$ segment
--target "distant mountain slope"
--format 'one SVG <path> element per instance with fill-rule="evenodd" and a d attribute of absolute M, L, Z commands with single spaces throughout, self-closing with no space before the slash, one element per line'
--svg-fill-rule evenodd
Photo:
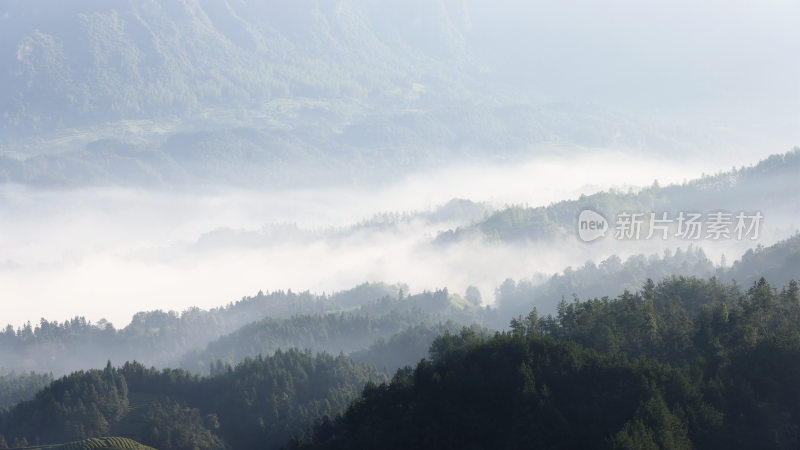
<path fill-rule="evenodd" d="M 796 195 L 800 186 L 796 175 L 800 172 L 800 147 L 786 153 L 773 155 L 755 165 L 707 176 L 678 185 L 660 186 L 655 184 L 636 193 L 630 192 L 606 191 L 572 200 L 561 201 L 547 206 L 532 207 L 512 206 L 497 211 L 481 222 L 441 233 L 435 240 L 440 243 L 448 243 L 467 237 L 479 236 L 491 240 L 506 242 L 516 242 L 528 240 L 538 240 L 569 236 L 577 239 L 577 222 L 579 213 L 585 209 L 591 209 L 604 215 L 613 233 L 615 215 L 622 212 L 668 213 L 673 220 L 680 211 L 708 213 L 721 210 L 737 213 L 743 211 L 749 214 L 760 210 L 768 221 L 770 213 L 796 218 L 796 211 L 800 210 L 800 198 Z"/>
<path fill-rule="evenodd" d="M 368 0 L 321 2 L 264 3 L 241 0 L 160 0 L 105 2 L 81 0 L 55 5 L 43 0 L 7 0 L 0 8 L 0 182 L 56 187 L 118 184 L 151 187 L 205 184 L 231 184 L 250 187 L 322 184 L 393 179 L 421 167 L 436 168 L 446 162 L 499 161 L 543 151 L 534 144 L 595 147 L 638 148 L 645 141 L 650 149 L 686 150 L 682 133 L 663 134 L 650 119 L 611 108 L 553 101 L 538 102 L 488 75 L 492 71 L 469 50 L 497 30 L 472 26 L 483 17 L 472 15 L 470 2 L 417 0 L 390 4 Z M 467 38 L 476 28 L 484 31 Z"/>
<path fill-rule="evenodd" d="M 0 360 L 6 370 L 51 372 L 59 375 L 84 368 L 101 367 L 109 360 L 122 363 L 127 360 L 137 360 L 150 365 L 164 366 L 176 363 L 186 352 L 203 349 L 206 344 L 247 324 L 269 316 L 275 320 L 296 315 L 321 313 L 356 307 L 387 296 L 395 298 L 403 287 L 376 283 L 365 283 L 349 290 L 327 295 L 316 295 L 309 292 L 298 293 L 279 291 L 248 297 L 208 311 L 194 308 L 178 313 L 174 311 L 152 311 L 136 313 L 127 327 L 116 329 L 108 323 L 91 324 L 81 316 L 61 323 L 44 319 L 34 325 L 29 323 L 15 330 L 10 324 L 0 334 Z"/>
<path fill-rule="evenodd" d="M 464 10 L 458 5 L 420 1 L 390 10 L 371 1 L 324 2 L 306 1 L 278 4 L 243 1 L 204 1 L 155 0 L 108 3 L 85 0 L 56 5 L 46 1 L 11 1 L 0 4 L 0 167 L 0 181 L 48 186 L 116 184 L 157 186 L 199 182 L 245 184 L 251 186 L 343 180 L 373 168 L 381 178 L 417 161 L 430 148 L 452 143 L 450 127 L 467 128 L 479 118 L 463 119 L 461 114 L 429 113 L 481 92 L 478 88 L 466 88 L 468 60 L 463 44 Z M 424 25 L 413 25 L 421 11 L 426 15 Z M 286 170 L 302 164 L 303 170 Z M 332 171 L 331 179 L 319 178 Z"/>
<path fill-rule="evenodd" d="M 426 29 L 412 30 L 401 25 L 411 25 L 415 15 L 414 9 L 395 8 L 392 15 L 396 27 L 382 26 L 387 16 L 383 8 L 371 2 L 324 2 L 304 1 L 281 5 L 239 1 L 128 1 L 108 3 L 83 0 L 55 5 L 45 1 L 5 1 L 0 9 L 0 53 L 4 69 L 0 74 L 0 98 L 2 125 L 4 129 L 53 127 L 119 119 L 194 114 L 222 107 L 262 109 L 265 103 L 278 98 L 319 98 L 344 97 L 378 103 L 389 101 L 402 104 L 416 92 L 408 80 L 415 80 L 431 99 L 452 97 L 461 84 L 459 67 L 466 61 L 460 32 L 464 22 L 452 19 L 458 7 L 426 7 L 426 2 L 417 1 L 414 5 L 428 14 Z"/>
<path fill-rule="evenodd" d="M 369 364 L 392 375 L 399 369 L 414 365 L 422 359 L 428 357 L 431 346 L 437 337 L 447 332 L 457 333 L 464 327 L 453 322 L 446 322 L 433 325 L 420 324 L 406 329 L 387 338 L 379 338 L 365 349 L 350 353 L 349 357 L 358 362 Z M 491 331 L 474 324 L 470 328 L 478 334 L 489 335 Z"/>
<path fill-rule="evenodd" d="M 539 283 L 529 280 L 507 280 L 496 289 L 497 309 L 495 328 L 503 328 L 502 320 L 523 313 L 535 307 L 542 314 L 554 313 L 561 299 L 570 300 L 574 298 L 601 298 L 623 290 L 636 291 L 649 279 L 658 280 L 675 276 L 714 277 L 727 282 L 735 282 L 746 288 L 754 284 L 762 277 L 775 286 L 786 286 L 793 280 L 800 280 L 800 234 L 796 234 L 790 238 L 766 247 L 759 246 L 749 250 L 730 267 L 716 267 L 706 256 L 701 247 L 690 247 L 685 250 L 667 251 L 662 255 L 634 255 L 623 262 L 618 256 L 612 255 L 598 264 L 590 262 L 579 268 L 569 268 Z"/>
<path fill-rule="evenodd" d="M 559 104 L 541 107 L 519 104 L 511 106 L 477 102 L 429 109 L 412 107 L 407 111 L 391 112 L 357 106 L 364 112 L 328 120 L 319 116 L 337 115 L 324 110 L 333 102 L 314 103 L 314 107 L 275 106 L 275 122 L 290 117 L 291 123 L 266 124 L 247 118 L 226 123 L 214 121 L 170 127 L 155 120 L 146 120 L 147 126 L 161 131 L 146 133 L 138 121 L 120 121 L 89 128 L 43 130 L 27 137 L 0 139 L 0 182 L 46 187 L 71 187 L 117 185 L 155 188 L 206 185 L 231 185 L 249 188 L 328 185 L 357 182 L 374 183 L 397 180 L 416 170 L 441 168 L 442 164 L 487 162 L 500 163 L 533 156 L 549 156 L 554 153 L 577 153 L 580 146 L 599 147 L 613 145 L 624 148 L 630 147 L 646 133 L 637 123 L 612 112 L 594 114 L 587 110 L 565 111 Z M 648 135 L 655 148 L 668 144 Z M 208 114 L 215 119 L 226 114 L 215 111 Z M 307 100 L 290 100 L 297 104 Z"/>
<path fill-rule="evenodd" d="M 490 313 L 458 296 L 450 295 L 446 289 L 399 298 L 385 297 L 379 300 L 370 302 L 350 311 L 329 314 L 297 315 L 284 319 L 266 318 L 246 325 L 233 332 L 208 343 L 204 349 L 187 353 L 181 361 L 181 367 L 203 375 L 212 371 L 217 363 L 234 364 L 246 358 L 272 354 L 279 349 L 297 348 L 306 349 L 316 352 L 323 351 L 334 354 L 365 350 L 381 339 L 387 339 L 414 326 L 430 327 L 445 323 L 461 326 L 485 322 Z M 360 358 L 366 362 L 379 362 L 375 359 Z M 388 359 L 396 359 L 386 355 Z"/>
<path fill-rule="evenodd" d="M 800 232 L 789 238 L 767 247 L 759 246 L 746 252 L 740 260 L 735 261 L 731 267 L 722 273 L 722 278 L 729 280 L 734 280 L 744 286 L 749 286 L 763 277 L 776 285 L 785 285 L 791 280 L 800 280 Z"/>
<path fill-rule="evenodd" d="M 34 394 L 53 381 L 53 377 L 51 373 L 39 374 L 33 372 L 25 373 L 17 373 L 13 372 L 3 374 L 0 368 L 0 409 L 7 408 L 21 401 L 33 398 Z"/>
<path fill-rule="evenodd" d="M 716 272 L 713 264 L 706 256 L 702 249 L 690 247 L 686 250 L 667 251 L 662 255 L 635 255 L 624 261 L 614 254 L 598 264 L 588 262 L 580 268 L 569 268 L 539 283 L 529 280 L 516 281 L 508 279 L 496 289 L 497 323 L 492 325 L 500 328 L 507 324 L 503 322 L 510 317 L 525 313 L 535 307 L 542 314 L 554 313 L 559 302 L 565 299 L 612 296 L 616 292 L 627 290 L 633 291 L 638 290 L 647 279 L 657 280 L 672 276 L 693 276 L 705 278 L 714 276 Z"/>

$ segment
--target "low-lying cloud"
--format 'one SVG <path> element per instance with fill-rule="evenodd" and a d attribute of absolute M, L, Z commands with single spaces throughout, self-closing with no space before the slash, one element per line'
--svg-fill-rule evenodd
<path fill-rule="evenodd" d="M 80 314 L 95 322 L 103 317 L 123 327 L 136 311 L 216 307 L 263 290 L 292 289 L 330 292 L 348 288 L 365 281 L 405 282 L 415 291 L 445 287 L 460 293 L 470 284 L 480 287 L 485 301 L 492 302 L 494 288 L 507 278 L 528 278 L 537 273 L 553 273 L 593 258 L 596 262 L 612 254 L 656 253 L 680 245 L 675 242 L 641 242 L 623 246 L 613 240 L 588 245 L 571 236 L 558 241 L 504 246 L 473 239 L 444 247 L 430 243 L 439 232 L 464 224 L 455 220 L 433 221 L 421 215 L 408 214 L 406 218 L 385 226 L 367 226 L 361 222 L 383 212 L 422 212 L 431 210 L 453 198 L 465 198 L 498 208 L 508 204 L 542 205 L 607 188 L 649 185 L 656 179 L 663 185 L 714 171 L 714 167 L 637 160 L 621 154 L 603 153 L 572 160 L 555 158 L 491 167 L 463 166 L 412 175 L 400 183 L 379 187 L 349 187 L 272 191 L 247 191 L 222 188 L 198 193 L 153 191 L 119 188 L 97 188 L 62 191 L 33 190 L 17 186 L 0 187 L 0 296 L 3 300 L 3 322 L 16 325 L 40 319 L 63 320 Z M 725 252 L 730 261 L 754 243 L 702 243 L 713 259 Z"/>

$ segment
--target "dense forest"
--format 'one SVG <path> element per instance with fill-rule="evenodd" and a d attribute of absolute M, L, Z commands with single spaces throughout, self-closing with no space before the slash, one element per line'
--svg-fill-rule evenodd
<path fill-rule="evenodd" d="M 160 367 L 180 367 L 207 375 L 211 363 L 219 360 L 233 364 L 248 356 L 267 355 L 279 348 L 305 348 L 333 353 L 362 351 L 382 339 L 386 340 L 410 327 L 438 327 L 447 322 L 460 326 L 474 323 L 496 329 L 506 328 L 508 317 L 525 313 L 533 307 L 546 314 L 555 313 L 558 302 L 563 299 L 610 296 L 625 289 L 634 291 L 647 279 L 660 279 L 673 274 L 705 278 L 715 276 L 721 280 L 748 285 L 763 276 L 780 286 L 799 277 L 800 234 L 768 247 L 760 246 L 747 252 L 729 267 L 715 267 L 698 245 L 666 252 L 662 255 L 635 255 L 624 261 L 614 255 L 596 264 L 589 262 L 576 269 L 569 268 L 544 280 L 529 279 L 507 280 L 495 289 L 496 303 L 488 308 L 480 305 L 480 299 L 450 293 L 446 290 L 407 295 L 408 286 L 365 283 L 349 290 L 327 295 L 278 291 L 266 294 L 262 293 L 207 311 L 192 307 L 182 313 L 158 311 L 137 313 L 128 326 L 117 330 L 109 323 L 91 323 L 79 317 L 60 323 L 43 319 L 35 326 L 28 324 L 16 329 L 9 325 L 0 335 L 0 353 L 3 367 L 21 374 L 31 371 L 61 375 L 84 368 L 103 367 L 107 359 L 119 364 L 132 359 Z M 393 352 L 376 359 L 364 359 L 380 367 L 393 368 Z M 32 391 L 21 388 L 15 399 L 29 398 Z M 416 360 L 401 356 L 397 361 L 398 367 Z M 416 349 L 408 355 L 425 356 Z"/>
<path fill-rule="evenodd" d="M 767 247 L 761 246 L 746 251 L 741 258 L 734 262 L 730 268 L 718 274 L 721 278 L 728 280 L 734 280 L 744 285 L 748 285 L 762 277 L 767 279 L 776 284 L 786 284 L 791 280 L 800 278 L 800 231 L 792 236 Z"/>
<path fill-rule="evenodd" d="M 0 450 L 479 449 L 799 449 L 800 445 L 800 89 L 800 2 L 631 2 L 530 2 L 522 0 L 359 0 L 266 2 L 250 0 L 0 0 Z"/>
<path fill-rule="evenodd" d="M 387 338 L 416 325 L 436 326 L 445 321 L 466 325 L 485 322 L 492 313 L 469 303 L 459 297 L 449 295 L 446 289 L 433 292 L 428 292 L 397 299 L 386 298 L 368 303 L 353 311 L 320 315 L 299 315 L 286 319 L 267 318 L 244 326 L 238 330 L 209 343 L 203 351 L 187 353 L 181 361 L 181 366 L 199 373 L 206 373 L 210 364 L 220 360 L 231 363 L 261 354 L 267 355 L 281 348 L 305 348 L 314 351 L 343 352 L 347 353 L 359 350 L 364 350 L 374 342 Z M 400 363 L 384 361 L 386 367 L 394 367 Z M 386 354 L 384 358 L 392 358 L 394 354 Z"/>
<path fill-rule="evenodd" d="M 800 279 L 800 234 L 795 234 L 768 247 L 759 246 L 746 252 L 729 267 L 715 265 L 705 254 L 702 247 L 691 245 L 685 249 L 665 250 L 663 255 L 633 255 L 624 261 L 615 254 L 597 264 L 590 261 L 578 268 L 569 268 L 542 281 L 534 279 L 507 280 L 496 289 L 496 319 L 527 313 L 533 307 L 546 314 L 555 313 L 558 302 L 563 298 L 579 298 L 611 296 L 625 289 L 634 291 L 648 279 L 661 279 L 671 275 L 694 276 L 704 278 L 715 276 L 721 280 L 749 285 L 763 277 L 778 285 L 784 285 L 795 279 Z M 503 327 L 502 323 L 495 323 L 495 328 Z"/>
<path fill-rule="evenodd" d="M 60 323 L 43 319 L 35 325 L 29 323 L 16 329 L 9 324 L 0 334 L 0 359 L 6 370 L 52 372 L 58 375 L 89 367 L 103 367 L 107 360 L 122 362 L 136 360 L 148 365 L 175 365 L 186 352 L 202 349 L 207 343 L 261 318 L 287 318 L 294 315 L 317 314 L 351 308 L 388 296 L 395 298 L 404 287 L 365 283 L 349 290 L 327 295 L 318 295 L 307 292 L 276 291 L 266 294 L 262 292 L 208 311 L 193 307 L 181 313 L 160 310 L 137 313 L 126 327 L 117 330 L 107 322 L 91 323 L 81 316 Z"/>
<path fill-rule="evenodd" d="M 508 331 L 496 332 L 452 325 L 410 328 L 397 335 L 353 356 L 408 349 L 436 332 L 425 359 L 398 369 L 391 381 L 373 367 L 361 365 L 346 356 L 278 349 L 272 356 L 248 358 L 234 366 L 217 361 L 205 377 L 181 370 L 148 368 L 136 362 L 100 370 L 80 371 L 56 380 L 30 400 L 15 405 L 0 416 L 3 440 L 13 445 L 53 443 L 106 435 L 125 436 L 159 449 L 280 447 L 287 445 L 297 448 L 480 448 L 499 445 L 510 448 L 545 447 L 634 448 L 795 448 L 800 442 L 800 391 L 796 381 L 800 375 L 800 288 L 794 280 L 778 290 L 762 278 L 743 290 L 739 285 L 710 278 L 671 276 L 657 283 L 647 280 L 639 290 L 617 296 L 560 302 L 555 315 L 540 316 L 535 309 L 511 320 Z"/>
<path fill-rule="evenodd" d="M 543 281 L 532 279 L 523 279 L 516 282 L 509 278 L 496 289 L 498 318 L 505 318 L 527 313 L 533 307 L 544 313 L 555 313 L 558 302 L 563 298 L 577 298 L 612 296 L 623 290 L 637 290 L 646 279 L 661 279 L 670 275 L 698 276 L 704 278 L 714 276 L 717 270 L 700 247 L 689 247 L 683 251 L 679 248 L 674 251 L 666 250 L 663 255 L 634 255 L 624 261 L 615 254 L 596 264 L 590 261 L 578 268 L 569 268 Z M 496 324 L 500 327 L 506 324 Z"/>
<path fill-rule="evenodd" d="M 606 297 L 560 304 L 557 316 L 539 317 L 536 310 L 511 321 L 511 330 L 487 338 L 467 329 L 459 333 L 445 333 L 431 346 L 431 359 L 397 372 L 390 384 L 367 384 L 360 398 L 340 417 L 323 419 L 304 442 L 294 441 L 294 447 L 309 448 L 661 448 L 796 448 L 800 442 L 800 392 L 797 381 L 800 371 L 800 290 L 794 281 L 778 291 L 762 278 L 745 291 L 714 279 L 672 277 L 656 284 L 649 280 L 638 293 L 626 292 L 613 300 Z"/>
<path fill-rule="evenodd" d="M 78 318 L 62 324 L 46 322 L 0 334 L 5 351 L 38 365 L 39 372 L 6 372 L 0 379 L 0 447 L 49 444 L 116 435 L 159 449 L 283 447 L 360 448 L 380 445 L 386 448 L 480 448 L 500 442 L 505 446 L 636 448 L 743 447 L 790 448 L 798 443 L 797 349 L 800 345 L 797 263 L 799 234 L 768 247 L 758 246 L 729 267 L 713 265 L 699 246 L 653 256 L 611 257 L 598 264 L 567 270 L 541 282 L 508 280 L 496 289 L 497 304 L 484 307 L 479 290 L 471 286 L 463 296 L 444 289 L 409 295 L 405 285 L 365 284 L 331 295 L 287 292 L 262 293 L 209 311 L 139 313 L 129 326 L 118 330 L 108 323 L 92 324 Z M 78 366 L 85 350 L 120 351 L 101 369 L 78 370 L 55 380 L 48 372 L 61 361 Z M 160 363 L 161 369 L 144 364 L 124 355 L 142 355 Z M 44 358 L 33 360 L 33 348 Z"/>
<path fill-rule="evenodd" d="M 356 361 L 369 364 L 388 373 L 393 373 L 398 369 L 408 366 L 412 366 L 427 356 L 431 345 L 437 337 L 447 332 L 455 332 L 463 328 L 452 321 L 433 325 L 420 324 L 408 328 L 387 338 L 379 338 L 367 348 L 349 353 L 350 358 Z M 489 334 L 490 330 L 482 327 L 475 323 L 469 328 L 477 333 Z"/>
<path fill-rule="evenodd" d="M 42 374 L 33 372 L 23 373 L 17 373 L 11 370 L 11 372 L 0 375 L 0 409 L 9 407 L 19 402 L 33 397 L 37 392 L 50 384 L 54 379 L 51 373 Z"/>
<path fill-rule="evenodd" d="M 102 370 L 80 371 L 56 380 L 31 400 L 18 404 L 0 416 L 0 433 L 12 446 L 61 442 L 105 435 L 125 435 L 158 449 L 225 448 L 280 447 L 292 436 L 301 435 L 312 421 L 319 417 L 335 415 L 345 408 L 366 383 L 385 381 L 385 375 L 344 357 L 290 350 L 264 358 L 246 359 L 234 367 L 221 365 L 213 377 L 200 377 L 181 370 L 149 369 L 135 361 L 114 369 L 110 363 Z"/>

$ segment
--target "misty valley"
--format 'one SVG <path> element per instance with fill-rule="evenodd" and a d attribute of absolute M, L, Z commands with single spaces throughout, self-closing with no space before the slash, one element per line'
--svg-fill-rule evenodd
<path fill-rule="evenodd" d="M 608 1 L 595 2 L 410 0 L 402 3 L 367 0 L 263 2 L 244 0 L 71 1 L 8 0 L 0 2 L 0 449 L 734 449 L 796 449 L 800 444 L 800 59 L 800 5 L 777 1 L 758 4 Z"/>

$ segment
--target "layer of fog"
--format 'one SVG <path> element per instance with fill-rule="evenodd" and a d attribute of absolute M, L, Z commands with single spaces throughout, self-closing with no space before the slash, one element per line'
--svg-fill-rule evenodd
<path fill-rule="evenodd" d="M 430 244 L 437 233 L 465 223 L 433 221 L 411 215 L 389 227 L 356 225 L 380 212 L 427 212 L 453 198 L 465 198 L 499 208 L 507 204 L 542 205 L 611 187 L 624 188 L 649 185 L 657 178 L 662 185 L 716 171 L 717 167 L 681 163 L 649 162 L 606 152 L 576 160 L 554 159 L 497 167 L 457 167 L 411 176 L 400 183 L 379 188 L 342 188 L 253 192 L 222 188 L 201 194 L 158 192 L 117 188 L 47 191 L 5 185 L 0 191 L 0 289 L 3 322 L 18 325 L 26 321 L 63 320 L 80 314 L 95 322 L 103 317 L 123 327 L 137 311 L 157 309 L 180 311 L 191 306 L 216 307 L 263 290 L 291 289 L 324 292 L 346 289 L 365 281 L 405 282 L 414 292 L 447 286 L 452 292 L 463 292 L 468 285 L 477 285 L 491 304 L 494 289 L 507 278 L 528 278 L 537 273 L 551 274 L 570 266 L 579 266 L 591 259 L 597 262 L 614 253 L 624 257 L 636 253 L 659 253 L 682 244 L 675 241 L 650 241 L 624 245 L 610 239 L 587 246 L 573 236 L 560 242 L 507 246 L 471 241 L 445 247 Z M 702 243 L 715 262 L 724 252 L 730 262 L 755 242 Z M 768 244 L 772 237 L 764 233 L 760 242 Z"/>

